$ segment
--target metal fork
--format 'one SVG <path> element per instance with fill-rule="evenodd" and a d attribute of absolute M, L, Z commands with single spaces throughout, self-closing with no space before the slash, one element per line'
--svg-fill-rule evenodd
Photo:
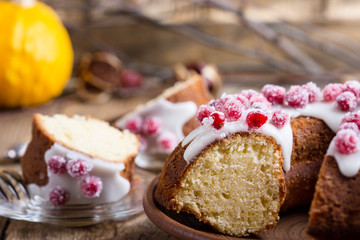
<path fill-rule="evenodd" d="M 19 200 L 25 198 L 29 199 L 30 197 L 23 179 L 21 175 L 15 170 L 10 169 L 8 170 L 0 170 L 0 198 L 8 202 L 15 200 Z"/>

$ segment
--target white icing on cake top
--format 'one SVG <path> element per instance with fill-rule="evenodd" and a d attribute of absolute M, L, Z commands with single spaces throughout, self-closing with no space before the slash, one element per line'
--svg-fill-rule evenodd
<path fill-rule="evenodd" d="M 73 159 L 81 159 L 86 161 L 92 165 L 93 167 L 90 174 L 101 179 L 103 187 L 99 197 L 91 198 L 86 197 L 81 193 L 79 180 L 72 177 L 67 173 L 61 174 L 62 175 L 55 174 L 48 170 L 49 182 L 44 186 L 39 186 L 35 184 L 29 184 L 28 187 L 30 193 L 33 198 L 36 195 L 41 196 L 46 202 L 49 198 L 49 195 L 52 190 L 57 187 L 61 187 L 62 189 L 66 190 L 70 198 L 66 204 L 81 204 L 100 203 L 113 202 L 118 200 L 125 196 L 130 191 L 130 182 L 119 174 L 125 167 L 123 163 L 116 163 L 103 160 L 96 158 L 90 157 L 84 154 L 67 148 L 58 143 L 54 143 L 52 147 L 45 152 L 45 161 L 47 165 L 51 157 L 56 155 L 67 156 Z"/>
<path fill-rule="evenodd" d="M 142 119 L 143 123 L 146 119 L 157 118 L 160 122 L 160 128 L 158 132 L 154 134 L 148 134 L 144 133 L 142 128 L 133 132 L 141 135 L 142 145 L 140 151 L 144 154 L 153 154 L 170 153 L 180 141 L 184 138 L 183 129 L 184 124 L 188 122 L 196 113 L 197 107 L 195 103 L 190 101 L 184 102 L 173 103 L 163 98 L 161 98 L 154 101 L 152 101 L 134 111 L 134 112 L 124 117 L 116 122 L 116 126 L 121 129 L 126 129 L 127 123 L 136 117 Z M 170 148 L 165 148 L 159 143 L 161 136 L 169 141 Z"/>

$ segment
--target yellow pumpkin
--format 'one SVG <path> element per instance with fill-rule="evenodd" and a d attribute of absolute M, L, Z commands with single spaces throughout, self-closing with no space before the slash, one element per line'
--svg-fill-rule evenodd
<path fill-rule="evenodd" d="M 61 94 L 72 72 L 73 60 L 73 51 L 69 35 L 55 11 L 43 3 L 31 0 L 18 1 L 0 1 L 0 21 L 1 25 L 0 30 L 0 107 L 6 108 L 34 106 L 44 103 Z"/>

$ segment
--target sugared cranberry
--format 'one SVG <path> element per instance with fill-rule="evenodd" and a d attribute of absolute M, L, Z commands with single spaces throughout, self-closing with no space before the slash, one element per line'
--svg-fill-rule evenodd
<path fill-rule="evenodd" d="M 156 117 L 153 117 L 146 119 L 143 124 L 143 132 L 146 134 L 150 135 L 154 135 L 160 132 L 161 124 L 161 119 L 160 119 Z"/>
<path fill-rule="evenodd" d="M 284 87 L 274 85 L 270 84 L 266 84 L 262 89 L 262 92 L 269 102 L 273 104 L 283 104 L 285 99 L 286 91 Z"/>
<path fill-rule="evenodd" d="M 73 160 L 69 160 L 66 166 L 69 175 L 75 178 L 80 178 L 87 175 L 92 169 L 93 167 L 93 165 L 86 161 L 81 159 L 77 159 Z"/>
<path fill-rule="evenodd" d="M 335 101 L 337 97 L 343 90 L 343 85 L 338 83 L 334 83 L 336 84 L 329 84 L 324 87 L 323 92 L 323 97 L 324 101 L 330 102 L 331 101 Z"/>
<path fill-rule="evenodd" d="M 338 132 L 335 137 L 335 146 L 338 152 L 342 153 L 343 154 L 350 154 L 356 152 L 358 148 L 359 142 L 359 138 L 355 132 L 349 129 L 345 129 Z"/>
<path fill-rule="evenodd" d="M 271 104 L 264 96 L 259 95 L 251 97 L 249 101 L 250 101 L 250 103 L 251 107 L 254 103 L 262 103 L 266 105 L 268 107 L 266 108 L 271 108 Z"/>
<path fill-rule="evenodd" d="M 209 106 L 213 106 L 214 107 L 216 111 L 222 111 L 222 109 L 225 103 L 233 97 L 230 95 L 223 94 L 221 98 L 214 100 L 209 103 Z"/>
<path fill-rule="evenodd" d="M 260 93 L 254 90 L 250 89 L 246 90 L 244 90 L 239 93 L 244 96 L 248 99 L 250 100 L 253 96 L 257 96 L 261 94 Z"/>
<path fill-rule="evenodd" d="M 341 124 L 340 123 L 339 129 L 338 131 L 346 129 L 349 129 L 353 131 L 357 134 L 360 134 L 360 130 L 356 123 L 354 122 L 345 122 Z"/>
<path fill-rule="evenodd" d="M 140 116 L 135 116 L 137 117 L 134 117 L 128 120 L 125 125 L 125 128 L 129 130 L 133 133 L 139 133 L 141 132 L 142 124 L 142 118 L 138 117 Z"/>
<path fill-rule="evenodd" d="M 63 156 L 57 155 L 53 155 L 48 162 L 48 167 L 51 172 L 55 174 L 64 174 L 66 171 L 66 167 L 67 161 Z"/>
<path fill-rule="evenodd" d="M 356 96 L 355 96 L 353 92 L 348 91 L 340 93 L 336 99 L 337 108 L 343 111 L 352 111 L 356 108 L 357 104 Z"/>
<path fill-rule="evenodd" d="M 176 147 L 177 142 L 178 142 L 176 137 L 175 134 L 172 133 L 167 131 L 159 135 L 159 136 L 157 139 L 157 143 L 160 149 L 162 149 L 164 152 L 169 153 Z"/>
<path fill-rule="evenodd" d="M 215 110 L 216 109 L 212 106 L 206 105 L 201 105 L 198 110 L 196 117 L 197 120 L 201 123 L 202 123 L 203 119 L 209 117 Z"/>
<path fill-rule="evenodd" d="M 121 71 L 121 76 L 120 76 L 122 84 L 123 87 L 128 88 L 140 87 L 142 84 L 143 80 L 143 76 L 139 73 L 135 71 L 129 69 L 125 69 Z"/>
<path fill-rule="evenodd" d="M 49 195 L 49 200 L 52 205 L 57 206 L 61 206 L 65 204 L 69 199 L 69 195 L 67 191 L 62 188 L 58 186 L 51 191 Z"/>
<path fill-rule="evenodd" d="M 309 100 L 309 94 L 307 90 L 300 86 L 296 85 L 295 86 L 291 86 L 287 93 L 286 98 L 286 102 L 287 102 L 289 106 L 297 108 L 302 108 L 306 106 L 308 104 Z"/>
<path fill-rule="evenodd" d="M 235 94 L 234 97 L 238 100 L 244 105 L 244 106 L 246 110 L 249 106 L 250 108 L 250 102 L 248 98 L 241 94 Z"/>
<path fill-rule="evenodd" d="M 81 181 L 80 186 L 81 191 L 84 196 L 88 198 L 92 198 L 99 197 L 101 192 L 102 192 L 103 186 L 101 179 L 97 177 L 93 176 L 87 176 Z"/>
<path fill-rule="evenodd" d="M 285 112 L 281 110 L 275 110 L 273 114 L 271 119 L 271 123 L 278 128 L 281 128 L 285 126 L 285 125 L 289 120 L 289 115 Z"/>
<path fill-rule="evenodd" d="M 230 121 L 235 121 L 239 119 L 240 118 L 245 107 L 244 106 L 240 101 L 235 98 L 234 98 L 225 102 L 224 106 L 223 104 L 222 112 L 224 113 L 226 118 Z"/>
<path fill-rule="evenodd" d="M 349 91 L 353 93 L 357 99 L 358 98 L 360 97 L 360 82 L 359 82 L 355 80 L 350 80 L 352 81 L 348 81 L 344 83 L 343 88 L 343 92 Z"/>
<path fill-rule="evenodd" d="M 211 120 L 212 118 L 213 120 L 212 125 L 215 129 L 219 130 L 220 129 L 224 126 L 225 121 L 225 117 L 223 113 L 221 112 L 216 111 L 214 112 L 210 115 Z"/>
<path fill-rule="evenodd" d="M 309 103 L 312 103 L 320 100 L 321 94 L 321 90 L 316 84 L 312 82 L 309 82 L 302 86 L 309 94 Z"/>
<path fill-rule="evenodd" d="M 256 110 L 250 111 L 247 116 L 246 118 L 246 122 L 248 125 L 249 129 L 257 129 L 261 127 L 261 126 L 265 124 L 268 119 L 268 118 L 265 112 L 260 110 Z"/>
<path fill-rule="evenodd" d="M 352 122 L 356 124 L 359 129 L 360 129 L 360 112 L 354 112 L 350 113 L 347 113 L 343 119 L 342 118 L 341 125 L 345 123 Z"/>

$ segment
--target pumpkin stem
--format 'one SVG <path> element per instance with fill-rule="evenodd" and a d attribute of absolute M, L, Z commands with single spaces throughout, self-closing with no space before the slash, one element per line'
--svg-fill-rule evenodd
<path fill-rule="evenodd" d="M 36 4 L 37 0 L 12 0 L 12 2 L 25 8 L 29 8 L 34 6 Z"/>

